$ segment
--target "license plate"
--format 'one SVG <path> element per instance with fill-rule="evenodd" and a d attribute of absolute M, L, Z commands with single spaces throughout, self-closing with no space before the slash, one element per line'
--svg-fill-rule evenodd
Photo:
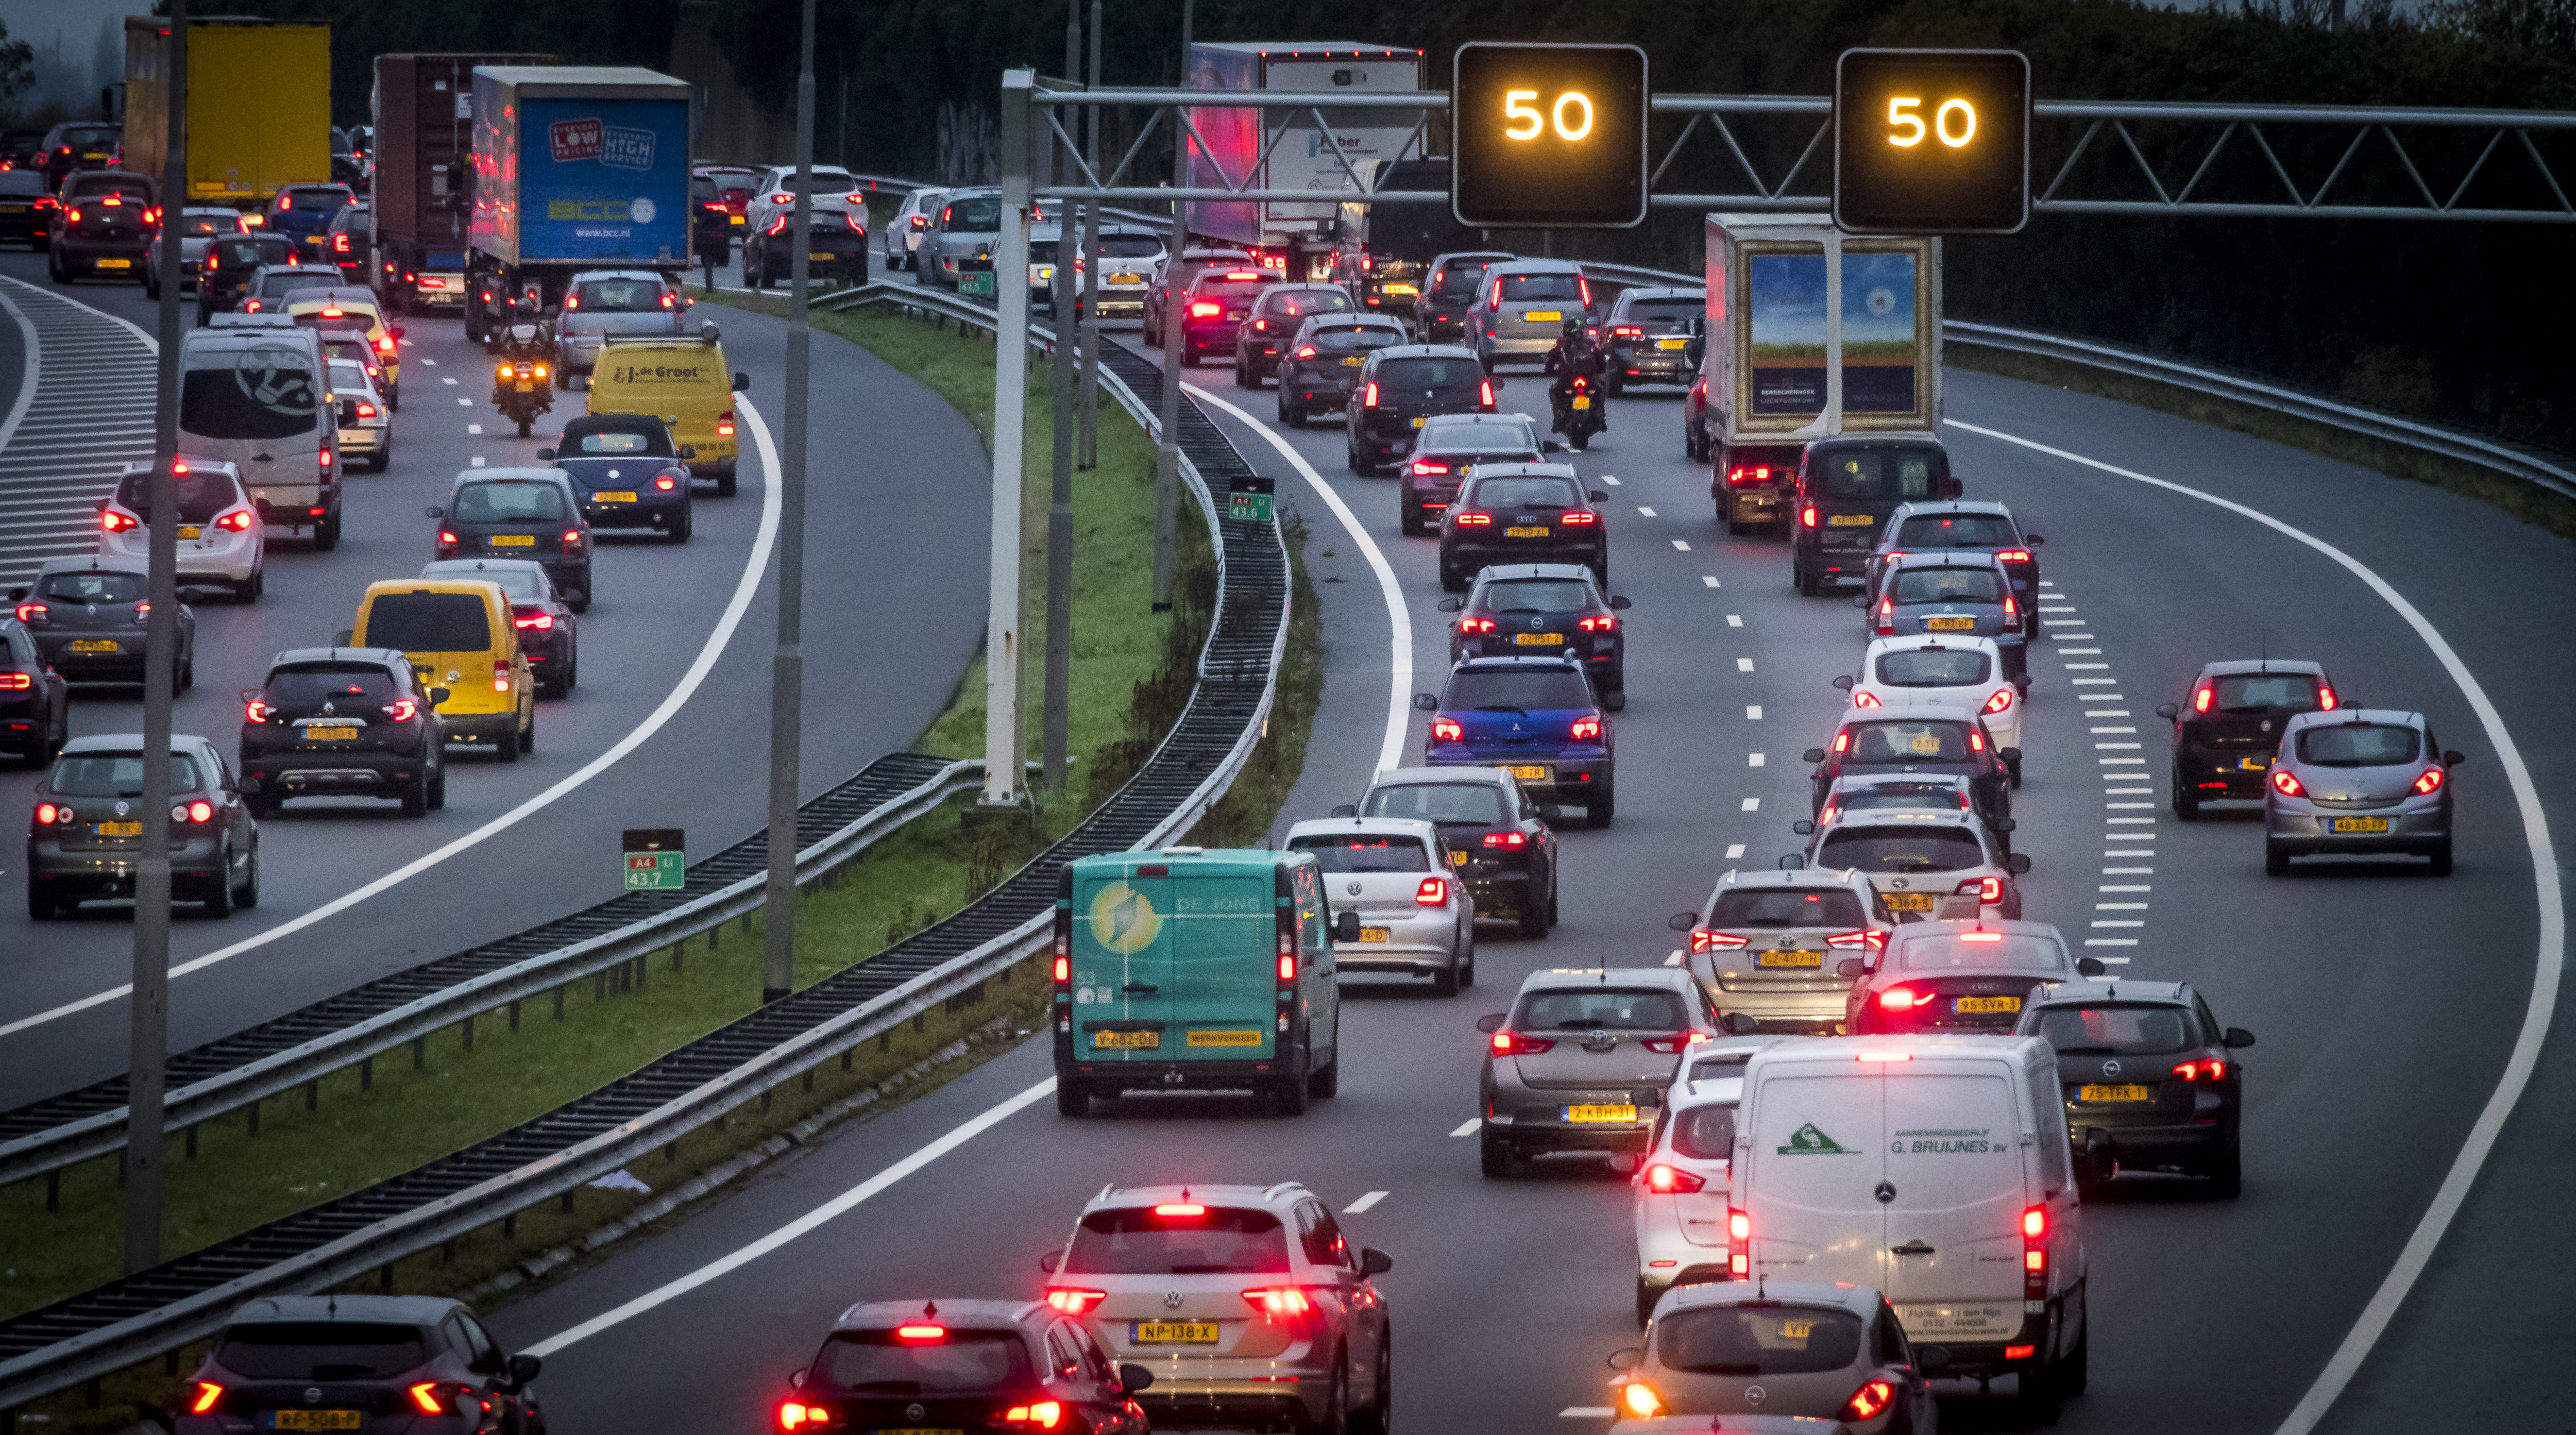
<path fill-rule="evenodd" d="M 1131 1343 L 1140 1344 L 1169 1343 L 1215 1343 L 1219 1338 L 1219 1325 L 1213 1321 L 1153 1321 L 1131 1323 Z"/>
<path fill-rule="evenodd" d="M 1465 866 L 1470 859 L 1470 854 L 1463 850 L 1452 850 L 1448 857 L 1452 866 Z"/>
<path fill-rule="evenodd" d="M 1680 350 L 1686 348 L 1687 340 L 1683 338 L 1662 338 L 1657 341 L 1657 348 L 1661 350 Z"/>
<path fill-rule="evenodd" d="M 1135 285 L 1143 282 L 1141 276 L 1130 274 L 1112 274 L 1106 277 L 1111 285 Z"/>
<path fill-rule="evenodd" d="M 2022 1004 L 2021 998 L 2016 996 L 1997 996 L 1993 997 L 1962 997 L 1954 999 L 1954 1012 L 1961 1014 L 1994 1014 L 2019 1012 Z"/>
<path fill-rule="evenodd" d="M 194 525 L 182 525 L 177 529 L 177 538 L 192 540 L 202 538 L 202 528 Z"/>
<path fill-rule="evenodd" d="M 1546 538 L 1551 536 L 1551 528 L 1544 526 L 1517 526 L 1506 528 L 1506 536 L 1513 538 Z"/>
<path fill-rule="evenodd" d="M 1824 952 L 1814 949 L 1768 949 L 1760 952 L 1757 957 L 1757 966 L 1763 968 L 1821 968 Z"/>
<path fill-rule="evenodd" d="M 1552 780 L 1551 769 L 1546 765 L 1512 765 L 1506 769 L 1515 779 L 1523 781 L 1548 782 Z"/>
<path fill-rule="evenodd" d="M 0 213 L 24 213 L 29 211 L 31 206 L 24 204 L 0 204 Z"/>
<path fill-rule="evenodd" d="M 637 491 L 601 491 L 593 494 L 593 500 L 600 502 L 631 503 L 639 501 Z"/>
<path fill-rule="evenodd" d="M 1416 417 L 1410 420 L 1410 427 L 1417 429 L 1422 428 L 1426 422 L 1426 417 Z"/>
<path fill-rule="evenodd" d="M 871 1435 L 964 1435 L 964 1430 L 955 1428 L 888 1427 L 879 1427 L 873 1431 Z M 738 217 L 735 222 L 742 222 Z"/>
<path fill-rule="evenodd" d="M 1525 322 L 1560 322 L 1563 317 L 1562 311 L 1532 311 L 1523 311 L 1522 317 Z"/>
<path fill-rule="evenodd" d="M 96 267 L 102 269 L 123 269 L 132 267 L 133 260 L 118 258 L 104 258 L 94 261 Z"/>
<path fill-rule="evenodd" d="M 316 727 L 303 728 L 302 735 L 307 741 L 354 741 L 358 735 L 358 730 L 354 726 Z"/>
<path fill-rule="evenodd" d="M 2271 759 L 2267 757 L 2245 757 L 2240 759 L 2239 770 L 2250 771 L 2263 771 L 2268 769 Z"/>
<path fill-rule="evenodd" d="M 1556 633 L 1525 633 L 1516 635 L 1514 641 L 1517 646 L 1561 646 L 1565 640 L 1564 635 Z"/>
<path fill-rule="evenodd" d="M 489 547 L 533 547 L 536 539 L 531 535 L 515 534 L 490 535 L 486 540 Z"/>
<path fill-rule="evenodd" d="M 829 252 L 815 251 L 809 253 L 809 262 L 832 262 L 837 256 Z"/>
<path fill-rule="evenodd" d="M 1340 363 L 1342 367 L 1358 368 L 1364 365 L 1364 359 L 1357 356 L 1349 356 L 1341 359 Z"/>
<path fill-rule="evenodd" d="M 1572 399 L 1571 407 L 1576 410 L 1588 410 L 1591 406 L 1591 400 L 1589 396 L 1577 396 Z"/>
<path fill-rule="evenodd" d="M 1898 893 L 1886 895 L 1883 899 L 1885 905 L 1892 911 L 1930 911 L 1934 904 L 1934 895 L 1929 893 Z"/>
<path fill-rule="evenodd" d="M 1263 1041 L 1263 1033 L 1258 1029 L 1238 1030 L 1195 1030 L 1187 1034 L 1186 1045 L 1190 1047 L 1259 1047 Z"/>
<path fill-rule="evenodd" d="M 2148 1086 L 2133 1084 L 2084 1084 L 2079 1087 L 2079 1099 L 2088 1102 L 2119 1102 L 2146 1101 L 2153 1098 Z"/>
<path fill-rule="evenodd" d="M 1093 1046 L 1098 1049 L 1155 1049 L 1159 1047 L 1159 1032 L 1149 1031 L 1097 1031 L 1093 1033 Z"/>
<path fill-rule="evenodd" d="M 1637 1121 L 1637 1109 L 1634 1105 L 1586 1104 L 1565 1107 L 1565 1120 L 1570 1123 L 1583 1124 L 1607 1124 L 1611 1123 L 1632 1124 Z"/>
<path fill-rule="evenodd" d="M 2338 833 L 2387 833 L 2392 825 L 2388 818 L 2337 818 L 2330 821 L 2328 830 Z"/>
<path fill-rule="evenodd" d="M 521 393 L 532 393 L 534 388 L 532 380 L 520 380 L 515 383 L 515 391 Z"/>
<path fill-rule="evenodd" d="M 69 644 L 69 650 L 76 653 L 109 654 L 120 652 L 120 645 L 114 640 L 76 640 Z"/>
<path fill-rule="evenodd" d="M 281 1410 L 273 1413 L 273 1428 L 283 1430 L 323 1431 L 361 1429 L 361 1412 L 353 1409 L 334 1410 Z"/>
<path fill-rule="evenodd" d="M 1840 514 L 1830 516 L 1828 521 L 1830 526 L 1871 526 L 1874 522 L 1873 516 L 1865 514 Z"/>
<path fill-rule="evenodd" d="M 1944 616 L 1928 618 L 1926 622 L 1926 629 L 1932 631 L 1973 631 L 1977 621 L 1971 617 Z"/>
<path fill-rule="evenodd" d="M 747 223 L 747 217 L 742 215 L 729 215 L 728 220 L 730 225 L 739 226 Z"/>
<path fill-rule="evenodd" d="M 103 837 L 136 837 L 141 835 L 142 825 L 139 821 L 110 821 L 96 824 L 96 835 Z"/>
<path fill-rule="evenodd" d="M 1363 926 L 1360 930 L 1359 941 L 1366 943 L 1386 943 L 1390 941 L 1390 929 L 1383 927 L 1371 927 Z"/>

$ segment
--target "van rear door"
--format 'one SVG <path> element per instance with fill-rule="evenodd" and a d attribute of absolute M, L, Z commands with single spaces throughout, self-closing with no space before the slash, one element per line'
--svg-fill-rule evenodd
<path fill-rule="evenodd" d="M 1887 1267 L 1885 1207 L 1878 1195 L 1886 1175 L 1883 1076 L 1875 1066 L 1833 1072 L 1792 1070 L 1767 1074 L 1753 1098 L 1748 1156 L 1735 1175 L 1738 1203 L 1752 1219 L 1751 1254 L 1756 1273 L 1804 1281 L 1846 1281 L 1882 1289 Z"/>
<path fill-rule="evenodd" d="M 1276 950 L 1279 917 L 1274 873 L 1266 866 L 1245 864 L 1207 871 L 1181 870 L 1172 880 L 1170 1008 L 1175 1059 L 1266 1060 L 1276 1046 Z"/>
<path fill-rule="evenodd" d="M 1886 1208 L 1889 1277 L 1882 1287 L 1911 1339 L 1974 1343 L 2009 1339 L 2023 1328 L 2022 1217 L 2028 1187 L 2020 1117 L 2007 1065 L 1918 1059 L 1885 1078 L 1886 1178 L 1892 1194 Z"/>
<path fill-rule="evenodd" d="M 1170 1025 L 1173 1006 L 1173 882 L 1162 863 L 1078 873 L 1073 896 L 1072 978 L 1075 1022 L 1074 1059 L 1084 1062 L 1150 1062 L 1173 1057 L 1180 1041 Z"/>

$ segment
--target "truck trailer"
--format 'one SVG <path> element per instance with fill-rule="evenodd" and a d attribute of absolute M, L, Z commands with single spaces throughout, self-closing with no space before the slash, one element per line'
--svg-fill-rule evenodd
<path fill-rule="evenodd" d="M 1294 281 L 1330 280 L 1334 255 L 1361 243 L 1344 232 L 1342 197 L 1356 187 L 1341 160 L 1365 176 L 1363 161 L 1391 162 L 1422 157 L 1423 133 L 1416 111 L 1326 110 L 1331 136 L 1317 126 L 1313 109 L 1283 108 L 1193 108 L 1189 115 L 1197 136 L 1189 145 L 1187 176 L 1191 189 L 1256 188 L 1312 191 L 1315 201 L 1191 201 L 1185 223 L 1192 234 L 1244 247 Z M 1424 88 L 1423 51 L 1345 41 L 1198 43 L 1191 46 L 1188 87 L 1199 90 L 1317 92 L 1348 90 L 1412 93 Z"/>
<path fill-rule="evenodd" d="M 189 20 L 188 51 L 186 193 L 166 201 L 173 215 L 184 205 L 262 209 L 284 186 L 332 182 L 330 27 L 326 23 L 225 16 Z M 169 21 L 153 16 L 125 17 L 126 114 L 123 168 L 160 179 L 164 172 L 168 131 Z"/>
<path fill-rule="evenodd" d="M 378 56 L 370 105 L 373 127 L 370 281 L 387 312 L 463 308 L 472 192 L 473 70 L 480 65 L 551 65 L 549 54 L 400 53 Z"/>

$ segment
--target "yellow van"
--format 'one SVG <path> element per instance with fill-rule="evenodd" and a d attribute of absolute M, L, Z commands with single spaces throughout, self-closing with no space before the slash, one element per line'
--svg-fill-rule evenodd
<path fill-rule="evenodd" d="M 395 649 L 405 653 L 424 686 L 443 686 L 450 695 L 437 707 L 448 741 L 496 744 L 501 762 L 513 762 L 535 748 L 535 677 L 517 642 L 510 600 L 498 584 L 487 580 L 390 580 L 370 585 L 362 599 L 354 628 L 341 638 L 345 645 Z"/>
<path fill-rule="evenodd" d="M 748 375 L 729 372 L 716 324 L 703 324 L 696 338 L 625 338 L 607 336 L 588 383 L 588 413 L 645 414 L 663 418 L 694 475 L 713 478 L 719 496 L 732 496 L 736 490 L 737 436 L 733 394 L 748 390 Z"/>

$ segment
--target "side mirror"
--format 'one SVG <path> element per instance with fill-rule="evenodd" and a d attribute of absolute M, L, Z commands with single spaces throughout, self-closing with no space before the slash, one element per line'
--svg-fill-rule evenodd
<path fill-rule="evenodd" d="M 1806 864 L 1804 857 L 1800 854 L 1793 853 L 1782 856 L 1777 864 L 1780 870 L 1787 871 L 1803 870 Z"/>
<path fill-rule="evenodd" d="M 1554 439 L 1542 440 L 1541 449 L 1542 454 L 1551 454 L 1563 452 L 1563 445 Z"/>
<path fill-rule="evenodd" d="M 1799 820 L 1793 824 L 1793 830 L 1797 835 L 1806 836 L 1812 836 L 1817 828 L 1813 820 Z"/>
<path fill-rule="evenodd" d="M 677 456 L 684 461 L 692 461 L 696 459 L 697 453 L 694 445 L 678 445 Z"/>
<path fill-rule="evenodd" d="M 2229 1027 L 2223 1032 L 2222 1044 L 2229 1049 L 2239 1049 L 2253 1046 L 2257 1042 L 2254 1034 L 2240 1027 Z"/>
<path fill-rule="evenodd" d="M 427 693 L 430 702 L 433 707 L 443 704 L 451 695 L 450 689 L 442 686 L 430 688 Z"/>
<path fill-rule="evenodd" d="M 1497 1013 L 1480 1017 L 1475 1024 L 1479 1031 L 1486 1034 L 1491 1034 L 1500 1030 L 1507 1019 L 1507 1014 Z"/>
<path fill-rule="evenodd" d="M 2107 971 L 2107 967 L 2098 959 L 2090 957 L 2078 958 L 2076 965 L 2079 974 L 2088 977 L 2099 977 Z"/>
<path fill-rule="evenodd" d="M 509 1378 L 514 1385 L 524 1386 L 537 1379 L 542 1367 L 542 1358 L 532 1354 L 521 1353 L 511 1356 L 508 1365 Z"/>
<path fill-rule="evenodd" d="M 2031 862 L 2028 853 L 2012 853 L 2006 859 L 2007 870 L 2016 876 L 2027 874 L 2031 868 Z"/>
<path fill-rule="evenodd" d="M 1436 605 L 1436 610 L 1444 612 L 1457 612 L 1463 608 L 1463 599 L 1455 597 L 1447 597 L 1439 601 Z"/>
<path fill-rule="evenodd" d="M 1625 596 L 1613 595 L 1608 601 L 1610 607 L 1617 611 L 1626 611 L 1632 607 L 1631 600 Z"/>
<path fill-rule="evenodd" d="M 1417 693 L 1413 700 L 1413 705 L 1417 710 L 1426 711 L 1437 711 L 1438 705 L 1435 695 L 1428 693 Z"/>
<path fill-rule="evenodd" d="M 1728 1034 L 1740 1036 L 1753 1034 L 1758 1028 L 1758 1019 L 1746 1012 L 1733 1012 L 1725 1015 L 1721 1020 L 1721 1025 Z"/>
<path fill-rule="evenodd" d="M 1606 1364 L 1610 1369 L 1622 1371 L 1633 1369 L 1642 1363 L 1643 1357 L 1642 1349 L 1635 1347 L 1625 1347 L 1613 1351 L 1607 1358 Z"/>
<path fill-rule="evenodd" d="M 1838 977 L 1848 980 L 1857 980 L 1867 975 L 1867 966 L 1864 960 L 1859 958 L 1846 958 L 1837 963 L 1836 972 Z"/>
<path fill-rule="evenodd" d="M 1695 929 L 1698 922 L 1698 915 L 1694 912 L 1682 912 L 1675 914 L 1668 919 L 1668 929 L 1678 932 L 1687 932 Z"/>
<path fill-rule="evenodd" d="M 24 600 L 30 591 L 28 586 L 18 586 L 10 589 L 8 595 L 9 601 L 14 602 Z"/>
<path fill-rule="evenodd" d="M 240 692 L 240 698 L 246 704 L 257 699 L 262 695 L 259 689 L 247 689 Z"/>
<path fill-rule="evenodd" d="M 535 457 L 542 462 L 553 462 L 557 455 L 556 450 L 552 448 L 541 448 L 536 451 Z"/>
<path fill-rule="evenodd" d="M 1855 679 L 1849 675 L 1842 675 L 1834 678 L 1831 684 L 1836 689 L 1848 692 L 1856 686 Z"/>
<path fill-rule="evenodd" d="M 1591 501 L 1598 503 L 1608 501 L 1608 496 L 1605 490 L 1594 489 L 1587 492 Z"/>
<path fill-rule="evenodd" d="M 2033 548 L 2043 546 L 2046 540 L 2040 535 L 2034 533 L 2025 535 L 2025 546 Z"/>
<path fill-rule="evenodd" d="M 1826 750 L 1820 747 L 1813 747 L 1804 750 L 1801 760 L 1811 764 L 1822 763 L 1826 757 Z"/>
<path fill-rule="evenodd" d="M 2009 834 L 2017 830 L 2017 820 L 2009 817 L 1995 819 L 1990 825 L 1992 830 L 1999 834 Z"/>
<path fill-rule="evenodd" d="M 1358 810 L 1356 804 L 1341 804 L 1333 807 L 1329 815 L 1335 818 L 1349 818 L 1358 816 Z"/>
<path fill-rule="evenodd" d="M 1392 1258 L 1385 1252 L 1372 1248 L 1363 1247 L 1361 1251 L 1362 1270 L 1364 1274 L 1372 1276 L 1385 1273 L 1391 1270 L 1393 1266 Z"/>
<path fill-rule="evenodd" d="M 2456 750 L 2445 750 L 2442 754 L 2442 761 L 2446 767 L 2459 765 L 2465 761 L 2465 755 Z"/>
<path fill-rule="evenodd" d="M 443 506 L 432 505 L 425 510 L 426 516 L 432 519 L 438 519 L 444 516 Z"/>
<path fill-rule="evenodd" d="M 1056 1271 L 1061 1261 L 1061 1252 L 1056 1250 L 1049 1250 L 1040 1256 L 1037 1263 L 1042 1272 L 1051 1274 Z"/>
<path fill-rule="evenodd" d="M 732 379 L 730 387 L 732 392 L 748 392 L 750 384 L 748 373 L 737 372 Z"/>
<path fill-rule="evenodd" d="M 1122 1392 L 1131 1395 L 1150 1387 L 1154 1378 L 1151 1372 L 1144 1367 L 1131 1363 L 1118 1366 L 1118 1377 Z"/>
<path fill-rule="evenodd" d="M 239 780 L 238 790 L 246 794 L 254 794 L 262 790 L 262 785 L 259 779 L 253 776 L 246 776 Z"/>
<path fill-rule="evenodd" d="M 1998 755 L 2005 763 L 2012 763 L 2020 761 L 2022 757 L 2022 751 L 2017 747 L 2000 747 L 1996 750 Z"/>
<path fill-rule="evenodd" d="M 1356 910 L 1346 909 L 1336 915 L 1333 928 L 1333 939 L 1338 942 L 1358 942 L 1361 937 L 1361 925 L 1359 915 Z"/>
<path fill-rule="evenodd" d="M 1914 1352 L 1916 1368 L 1927 1375 L 1945 1369 L 1951 1362 L 1951 1352 L 1945 1347 L 1937 1345 L 1916 1347 Z"/>
<path fill-rule="evenodd" d="M 2166 703 L 2158 706 L 2154 709 L 2156 715 L 2171 720 L 2178 720 L 2178 705 L 2171 703 Z"/>
<path fill-rule="evenodd" d="M 334 646 L 351 646 L 353 638 L 353 629 L 343 629 L 337 631 L 334 641 Z"/>

